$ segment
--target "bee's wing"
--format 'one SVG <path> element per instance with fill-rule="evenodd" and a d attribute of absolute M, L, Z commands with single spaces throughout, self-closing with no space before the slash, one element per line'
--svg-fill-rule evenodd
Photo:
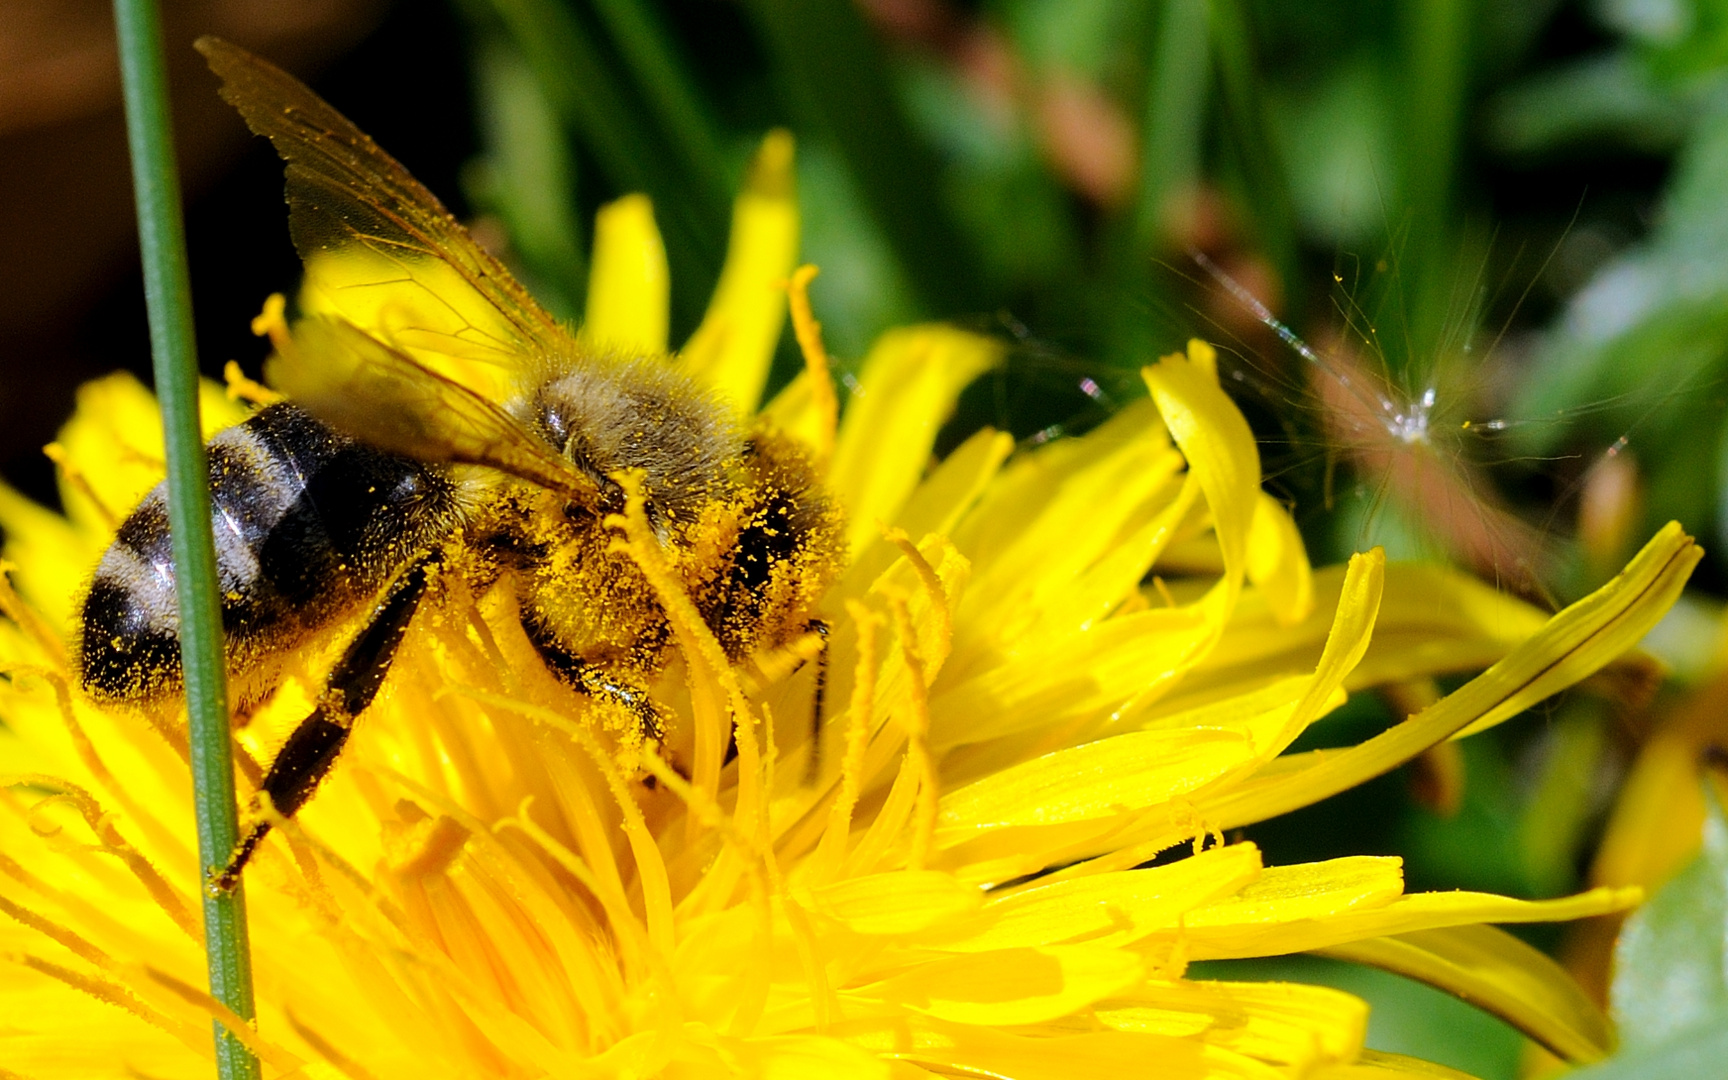
<path fill-rule="evenodd" d="M 481 465 L 505 472 L 567 495 L 592 507 L 598 492 L 593 481 L 491 400 L 431 370 L 344 320 L 316 316 L 301 320 L 270 362 L 270 375 L 295 403 L 329 425 L 369 445 L 422 461 Z"/>
<path fill-rule="evenodd" d="M 295 78 L 238 47 L 210 36 L 195 43 L 224 84 L 220 95 L 238 109 L 252 131 L 268 137 L 285 160 L 291 233 L 308 271 L 301 304 L 306 313 L 337 316 L 492 397 L 501 397 L 531 354 L 545 354 L 565 333 L 498 261 L 480 248 L 437 198 L 355 126 Z"/>

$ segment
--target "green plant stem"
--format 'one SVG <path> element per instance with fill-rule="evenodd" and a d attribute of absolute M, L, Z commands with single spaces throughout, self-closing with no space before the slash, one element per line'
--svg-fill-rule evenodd
<path fill-rule="evenodd" d="M 238 828 L 228 718 L 214 547 L 210 529 L 207 464 L 199 417 L 198 376 L 179 186 L 174 157 L 159 11 L 154 0 L 114 0 L 156 386 L 163 418 L 169 499 L 200 862 L 206 872 L 225 861 L 236 843 Z M 248 1022 L 255 1016 L 243 890 L 216 893 L 206 887 L 202 893 L 211 995 Z M 239 1040 L 217 1022 L 215 1036 L 218 1075 L 225 1080 L 259 1077 L 259 1063 Z"/>

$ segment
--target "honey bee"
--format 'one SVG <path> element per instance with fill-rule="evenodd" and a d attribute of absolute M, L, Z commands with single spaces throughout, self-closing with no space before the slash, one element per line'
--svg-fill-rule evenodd
<path fill-rule="evenodd" d="M 210 877 L 214 888 L 232 888 L 275 815 L 291 816 L 309 799 L 382 685 L 414 616 L 444 575 L 455 575 L 478 596 L 498 587 L 513 590 L 522 630 L 549 671 L 575 691 L 624 709 L 648 739 L 660 737 L 667 719 L 647 689 L 674 647 L 668 620 L 638 565 L 615 547 L 606 519 L 625 510 L 624 470 L 636 471 L 650 528 L 708 627 L 733 662 L 822 631 L 814 609 L 842 562 L 841 520 L 803 448 L 785 436 L 740 424 L 731 409 L 660 357 L 599 354 L 553 320 L 417 180 L 298 80 L 233 45 L 206 37 L 197 44 L 224 83 L 220 94 L 285 158 L 291 230 L 304 260 L 350 252 L 438 271 L 442 302 L 489 312 L 514 390 L 496 401 L 338 316 L 310 313 L 276 334 L 270 374 L 290 395 L 209 441 L 210 487 L 231 694 L 242 707 L 268 697 L 292 656 L 356 621 L 311 713 L 297 724 L 261 779 L 235 851 Z M 80 685 L 96 701 L 150 710 L 176 706 L 183 689 L 165 486 L 157 486 L 120 526 L 80 603 L 75 653 Z"/>

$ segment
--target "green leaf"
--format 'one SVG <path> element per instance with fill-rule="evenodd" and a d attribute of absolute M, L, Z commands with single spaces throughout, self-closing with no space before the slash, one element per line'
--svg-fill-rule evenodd
<path fill-rule="evenodd" d="M 1616 951 L 1616 973 L 1610 992 L 1611 1007 L 1620 1026 L 1624 1045 L 1632 1052 L 1652 1050 L 1683 1035 L 1695 1042 L 1694 1029 L 1709 1027 L 1720 1033 L 1728 1023 L 1728 823 L 1711 791 L 1702 852 L 1690 866 L 1673 879 L 1627 921 Z"/>
<path fill-rule="evenodd" d="M 1728 1014 L 1724 1014 L 1705 1026 L 1695 1028 L 1683 1035 L 1656 1048 L 1626 1053 L 1599 1065 L 1566 1074 L 1569 1080 L 1700 1080 L 1721 1075 L 1728 1058 Z"/>

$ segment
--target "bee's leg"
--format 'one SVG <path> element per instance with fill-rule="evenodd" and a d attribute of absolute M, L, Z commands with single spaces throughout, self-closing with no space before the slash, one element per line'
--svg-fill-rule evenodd
<path fill-rule="evenodd" d="M 564 648 L 538 619 L 525 612 L 521 622 L 527 637 L 544 663 L 559 679 L 577 690 L 590 696 L 605 698 L 621 706 L 635 718 L 644 737 L 657 743 L 664 735 L 666 726 L 663 715 L 644 690 L 612 677 L 601 668 Z"/>
<path fill-rule="evenodd" d="M 806 625 L 806 631 L 819 637 L 819 650 L 817 655 L 811 716 L 810 741 L 811 748 L 805 771 L 805 783 L 814 783 L 820 770 L 822 745 L 821 732 L 826 694 L 829 659 L 829 626 L 823 619 L 812 619 Z"/>
<path fill-rule="evenodd" d="M 428 591 L 434 557 L 413 564 L 397 578 L 331 672 L 316 709 L 296 726 L 271 764 L 251 802 L 240 839 L 224 866 L 211 873 L 210 884 L 218 890 L 232 889 L 260 840 L 267 834 L 274 820 L 292 816 L 311 796 L 342 750 L 356 717 L 370 705 L 384 679 L 417 608 Z"/>

